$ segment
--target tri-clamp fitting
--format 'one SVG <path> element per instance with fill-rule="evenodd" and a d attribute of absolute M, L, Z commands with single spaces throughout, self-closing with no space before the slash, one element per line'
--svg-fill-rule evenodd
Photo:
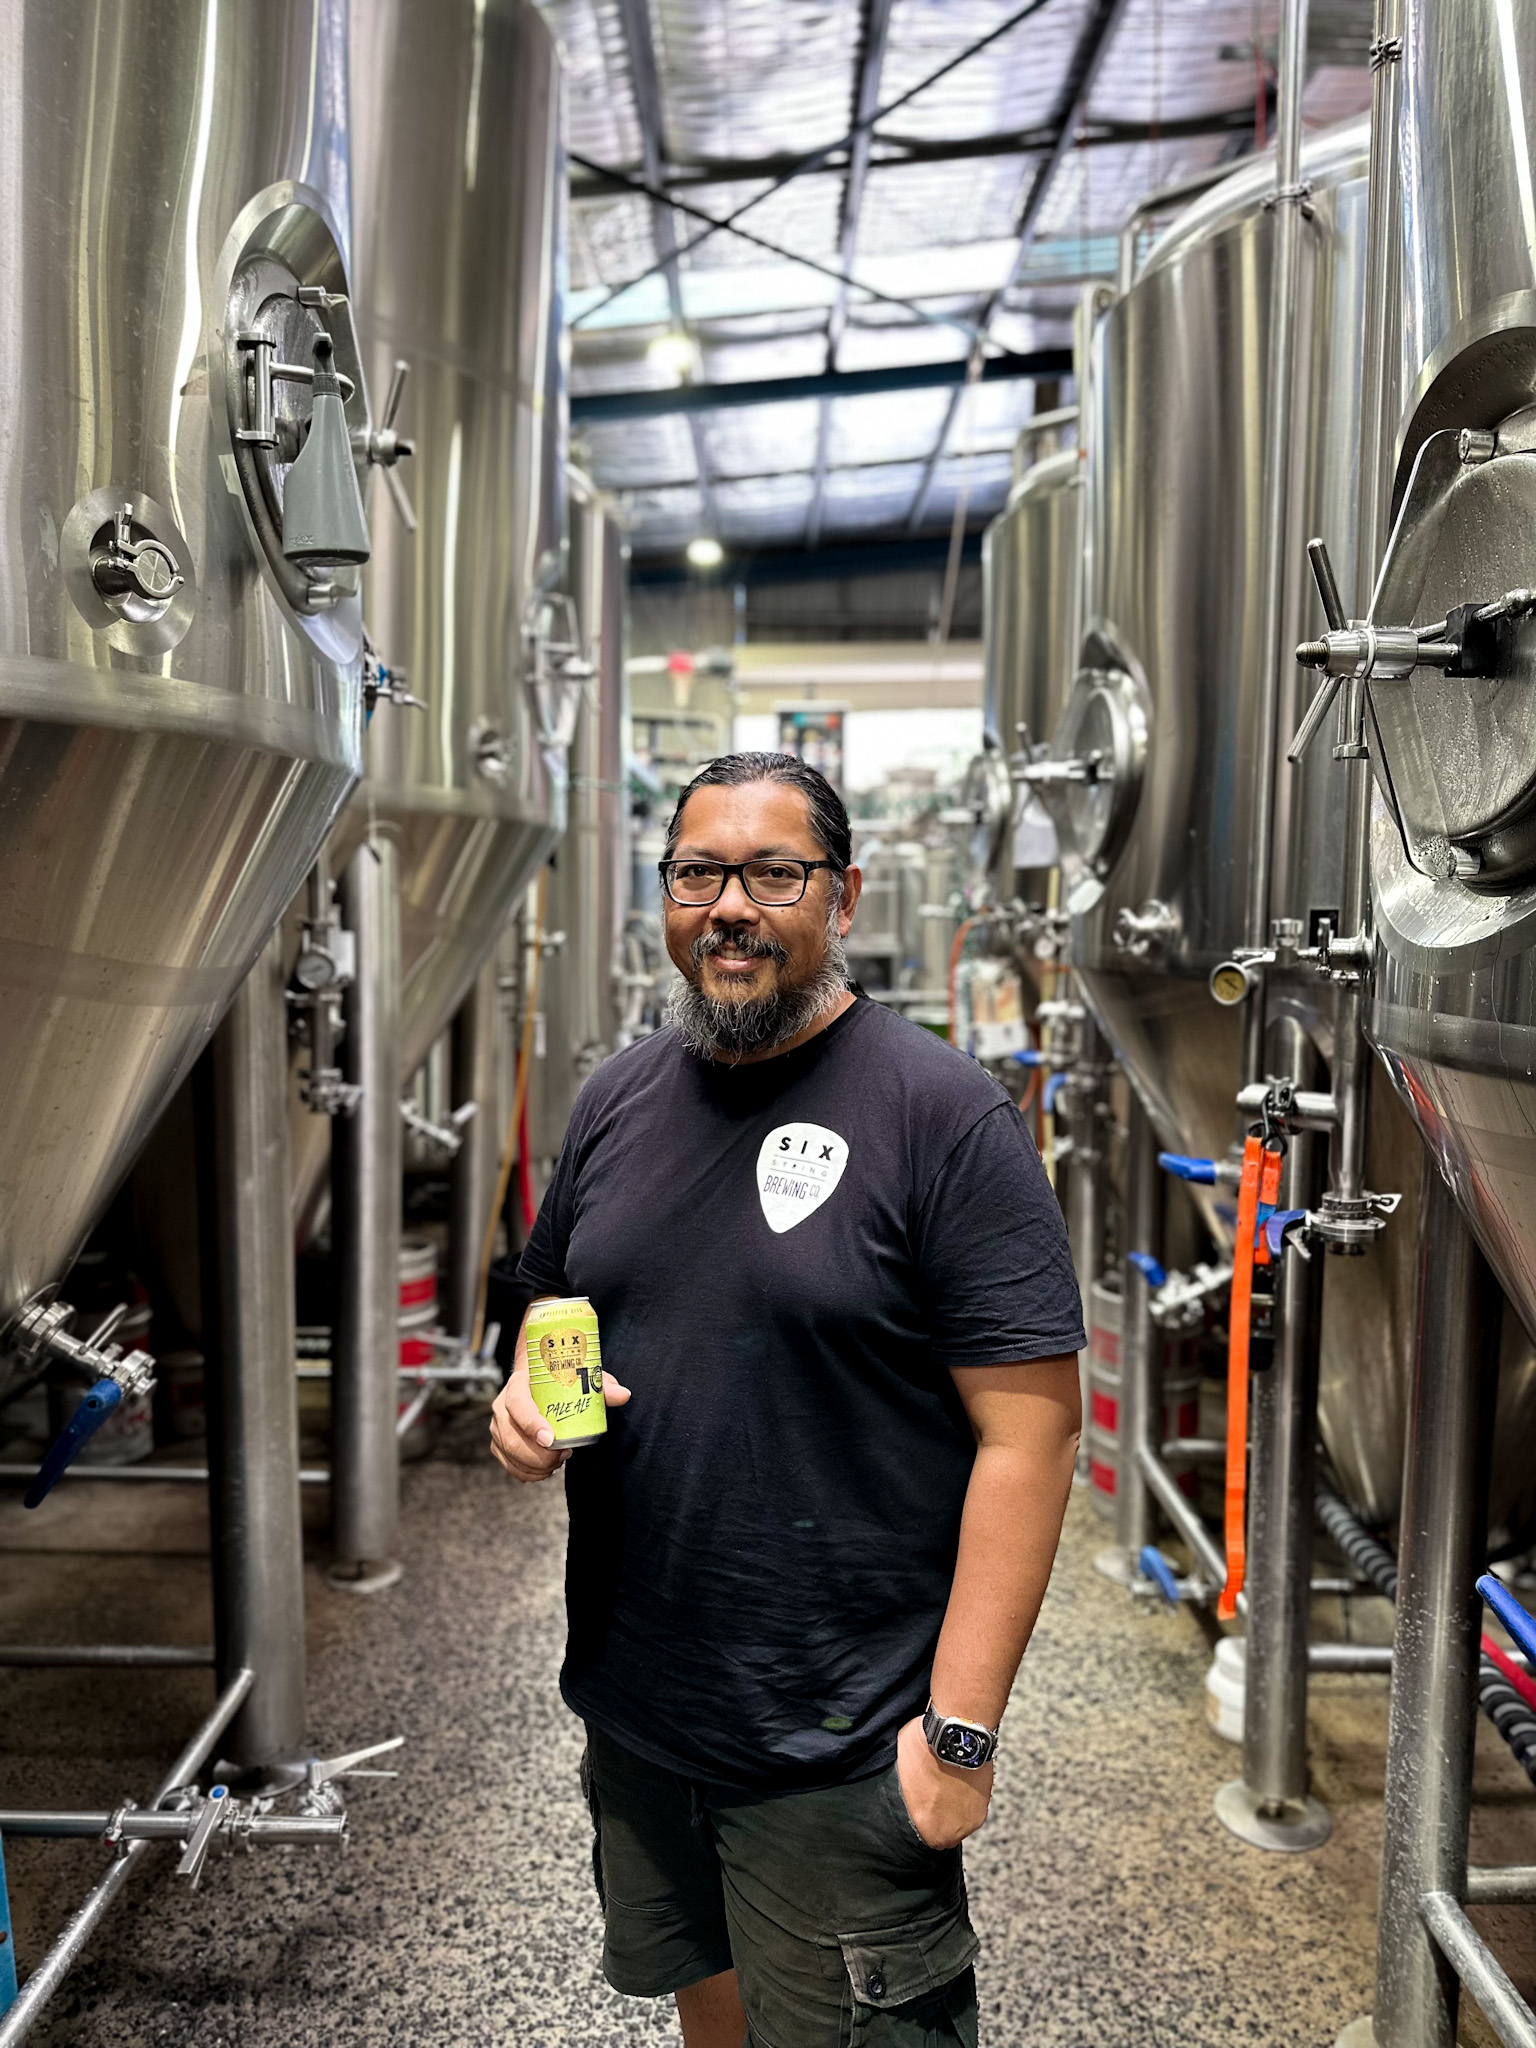
<path fill-rule="evenodd" d="M 91 556 L 91 576 L 98 593 L 114 606 L 133 599 L 162 611 L 183 584 L 184 576 L 171 549 L 152 536 L 134 539 L 132 504 L 124 503 L 113 515 L 110 539 Z"/>
<path fill-rule="evenodd" d="M 1149 899 L 1136 910 L 1124 906 L 1118 913 L 1112 937 L 1116 949 L 1138 959 L 1146 958 L 1177 940 L 1181 930 L 1181 918 L 1176 908 L 1157 899 Z"/>
<path fill-rule="evenodd" d="M 76 1312 L 64 1302 L 39 1298 L 28 1304 L 9 1333 L 9 1341 L 25 1359 L 62 1361 L 94 1381 L 43 1460 L 23 1499 L 26 1508 L 36 1508 L 91 1438 L 125 1399 L 138 1399 L 154 1389 L 155 1360 L 145 1351 L 124 1352 L 110 1338 L 127 1311 L 127 1304 L 120 1305 L 88 1340 L 69 1335 L 66 1326 Z"/>
<path fill-rule="evenodd" d="M 1363 1189 L 1356 1198 L 1339 1197 L 1330 1190 L 1315 1211 L 1280 1211 L 1263 1221 L 1271 1257 L 1277 1257 L 1288 1243 L 1306 1258 L 1313 1243 L 1320 1243 L 1333 1252 L 1358 1253 L 1368 1246 L 1403 1199 L 1399 1193 L 1379 1194 Z M 1297 1130 L 1334 1131 L 1340 1122 L 1340 1105 L 1332 1093 L 1296 1089 L 1290 1081 L 1271 1079 L 1241 1088 L 1236 1099 L 1240 1110 L 1260 1113 L 1266 1128 L 1284 1134 Z"/>

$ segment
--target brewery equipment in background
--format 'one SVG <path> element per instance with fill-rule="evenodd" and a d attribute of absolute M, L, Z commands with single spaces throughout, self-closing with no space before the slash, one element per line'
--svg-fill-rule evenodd
<path fill-rule="evenodd" d="M 624 1010 L 624 950 L 631 862 L 624 759 L 628 730 L 625 658 L 625 551 L 621 529 L 595 489 L 578 471 L 570 470 L 569 487 L 571 634 L 589 674 L 583 686 L 571 746 L 571 793 L 566 829 L 552 856 L 545 900 L 545 950 L 539 1004 L 542 1027 L 533 1047 L 527 1093 L 528 1142 L 536 1195 L 542 1194 L 582 1082 L 618 1045 Z"/>

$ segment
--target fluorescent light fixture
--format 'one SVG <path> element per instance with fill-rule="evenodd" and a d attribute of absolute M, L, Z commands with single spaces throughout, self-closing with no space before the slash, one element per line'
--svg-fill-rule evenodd
<path fill-rule="evenodd" d="M 696 568 L 711 569 L 718 567 L 724 559 L 724 551 L 720 542 L 711 536 L 703 535 L 690 541 L 686 550 L 686 556 L 689 563 Z"/>
<path fill-rule="evenodd" d="M 680 383 L 694 372 L 697 360 L 695 346 L 685 333 L 670 331 L 651 342 L 647 350 L 647 359 L 654 368 L 674 382 Z"/>

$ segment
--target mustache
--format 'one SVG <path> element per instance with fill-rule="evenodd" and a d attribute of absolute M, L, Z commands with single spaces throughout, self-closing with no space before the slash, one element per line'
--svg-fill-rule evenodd
<path fill-rule="evenodd" d="M 784 946 L 770 936 L 744 926 L 738 928 L 713 930 L 695 939 L 690 948 L 690 956 L 695 969 L 699 968 L 707 957 L 728 948 L 746 956 L 770 959 L 780 965 L 787 964 L 788 954 Z"/>

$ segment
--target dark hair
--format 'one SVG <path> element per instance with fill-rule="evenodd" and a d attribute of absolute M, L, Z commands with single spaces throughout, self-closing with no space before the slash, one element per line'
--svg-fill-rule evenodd
<path fill-rule="evenodd" d="M 752 751 L 725 755 L 707 764 L 681 791 L 667 833 L 665 857 L 670 859 L 676 850 L 686 803 L 694 792 L 706 786 L 736 786 L 772 781 L 799 789 L 806 798 L 811 830 L 838 874 L 852 863 L 851 829 L 845 806 L 834 788 L 818 770 L 790 754 Z"/>

